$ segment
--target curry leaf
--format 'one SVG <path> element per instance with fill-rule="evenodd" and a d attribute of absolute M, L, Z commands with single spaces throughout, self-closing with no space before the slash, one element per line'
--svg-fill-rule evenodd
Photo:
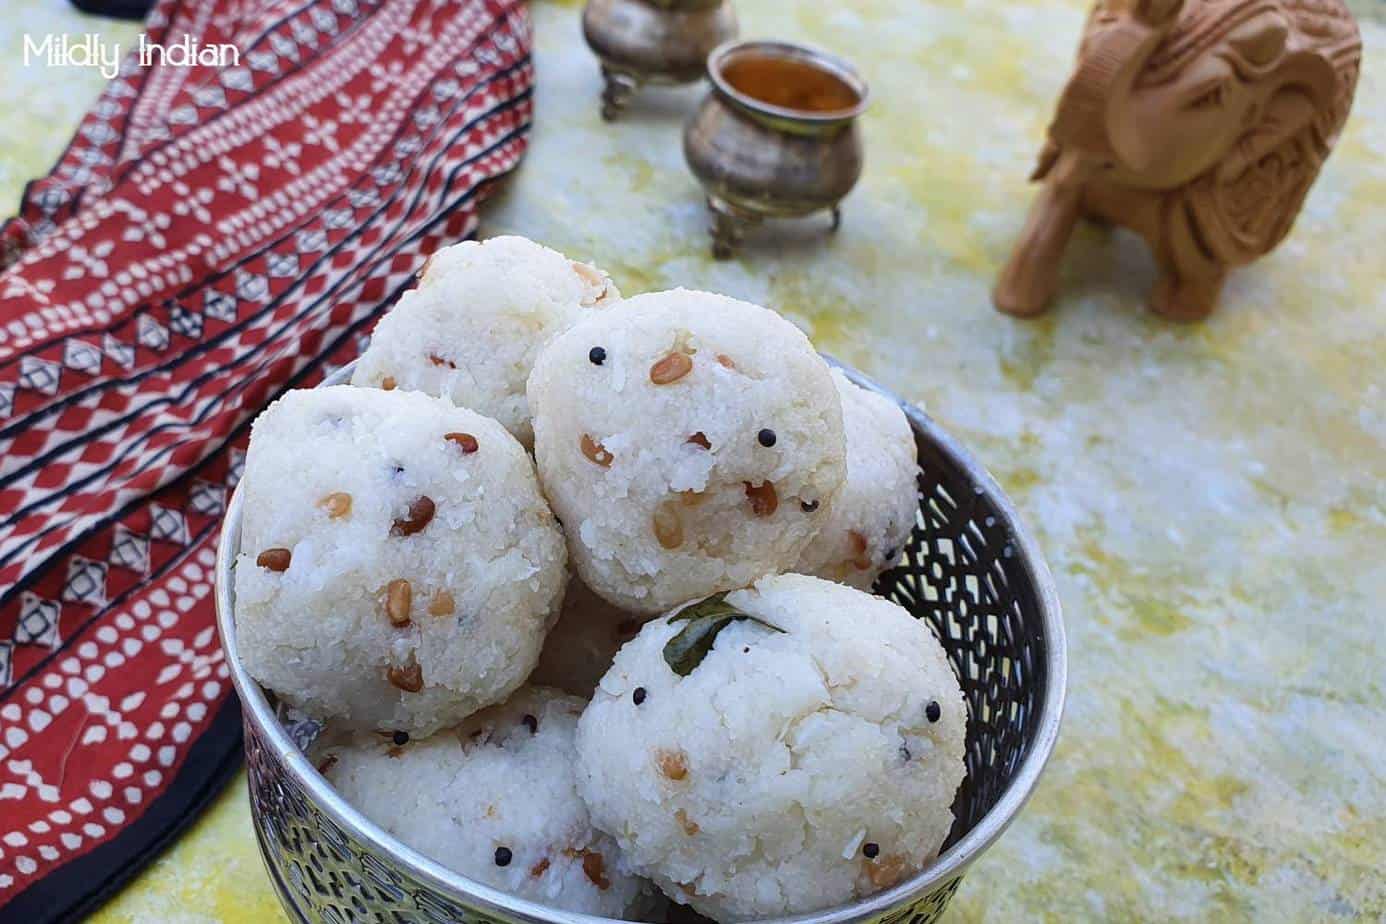
<path fill-rule="evenodd" d="M 698 602 L 690 604 L 669 617 L 669 622 L 682 621 L 691 621 L 706 617 L 726 615 L 746 615 L 725 601 L 729 593 L 725 591 L 708 597 Z"/>
<path fill-rule="evenodd" d="M 775 632 L 784 632 L 780 628 L 737 609 L 726 601 L 727 592 L 706 598 L 685 608 L 669 618 L 669 622 L 685 621 L 689 623 L 667 642 L 663 651 L 664 660 L 677 675 L 687 676 L 700 664 L 712 648 L 719 633 L 733 621 L 749 620 Z"/>

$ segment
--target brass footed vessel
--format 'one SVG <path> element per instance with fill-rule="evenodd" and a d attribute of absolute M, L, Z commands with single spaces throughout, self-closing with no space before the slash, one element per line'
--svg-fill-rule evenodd
<path fill-rule="evenodd" d="M 710 230 L 714 256 L 731 257 L 748 228 L 767 218 L 799 218 L 820 211 L 830 211 L 834 232 L 841 222 L 840 203 L 858 181 L 863 167 L 863 150 L 857 120 L 868 104 L 868 87 L 852 66 L 839 57 L 814 48 L 774 41 L 747 41 L 722 44 L 708 57 L 707 70 L 712 88 L 684 130 L 684 151 L 688 164 L 703 187 L 712 216 Z"/>
<path fill-rule="evenodd" d="M 738 33 L 737 19 L 729 0 L 588 0 L 582 15 L 584 37 L 599 59 L 605 83 L 601 111 L 607 121 L 615 119 L 643 84 L 689 84 L 702 78 L 709 52 Z"/>

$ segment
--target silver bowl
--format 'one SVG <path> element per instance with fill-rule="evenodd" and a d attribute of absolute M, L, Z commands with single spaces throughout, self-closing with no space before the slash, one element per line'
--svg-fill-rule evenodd
<path fill-rule="evenodd" d="M 774 920 L 774 924 L 928 924 L 941 914 L 970 866 L 1013 820 L 1033 790 L 1057 737 L 1065 694 L 1066 650 L 1060 606 L 1051 576 L 1039 552 L 996 482 L 965 450 L 922 412 L 844 365 L 847 377 L 900 403 L 915 433 L 921 469 L 918 519 L 900 565 L 882 576 L 875 589 L 927 622 L 945 647 L 968 701 L 967 775 L 952 805 L 956 821 L 939 857 L 914 877 L 863 900 L 816 913 Z M 218 623 L 232 678 L 243 708 L 246 755 L 253 825 L 269 875 L 291 920 L 306 922 L 469 922 L 535 922 L 539 924 L 613 924 L 612 920 L 557 910 L 506 894 L 448 869 L 401 844 L 344 801 L 301 752 L 293 730 L 282 725 L 271 697 L 245 672 L 237 658 L 232 567 L 239 545 L 242 499 L 238 490 L 228 507 L 218 549 L 216 592 Z M 340 384 L 349 378 L 350 366 L 329 377 L 323 384 Z"/>

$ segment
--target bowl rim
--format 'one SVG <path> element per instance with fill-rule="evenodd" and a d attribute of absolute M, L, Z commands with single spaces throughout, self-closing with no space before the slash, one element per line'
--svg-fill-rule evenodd
<path fill-rule="evenodd" d="M 849 122 L 859 117 L 869 108 L 871 88 L 853 64 L 839 55 L 811 44 L 770 39 L 737 39 L 733 38 L 715 47 L 706 58 L 706 75 L 717 91 L 746 110 L 804 125 L 826 126 Z M 732 86 L 723 73 L 723 68 L 730 56 L 752 51 L 771 56 L 804 62 L 829 74 L 847 86 L 858 97 L 855 104 L 841 109 L 822 111 L 808 111 L 775 105 L 751 96 Z"/>
<path fill-rule="evenodd" d="M 830 366 L 841 369 L 850 381 L 897 402 L 915 429 L 927 434 L 950 460 L 974 477 L 976 491 L 990 495 L 1000 520 L 1018 550 L 1018 558 L 1034 585 L 1044 631 L 1046 679 L 1043 703 L 1032 745 L 1002 795 L 974 827 L 918 873 L 894 886 L 848 904 L 800 915 L 757 919 L 746 924 L 851 924 L 889 913 L 961 875 L 1003 833 L 1029 799 L 1056 743 L 1065 703 L 1067 684 L 1067 647 L 1060 602 L 1052 575 L 1032 537 L 1020 522 L 1017 511 L 990 473 L 959 443 L 917 407 L 831 355 L 821 354 Z M 235 653 L 232 566 L 239 547 L 243 496 L 238 485 L 227 507 L 217 545 L 214 592 L 218 629 L 226 660 L 247 723 L 253 726 L 320 812 L 357 841 L 393 859 L 413 879 L 491 916 L 536 924 L 620 924 L 621 920 L 562 910 L 506 893 L 449 869 L 401 843 L 346 802 L 300 751 L 278 720 L 260 685 L 247 674 Z M 325 378 L 319 387 L 348 383 L 354 360 Z"/>

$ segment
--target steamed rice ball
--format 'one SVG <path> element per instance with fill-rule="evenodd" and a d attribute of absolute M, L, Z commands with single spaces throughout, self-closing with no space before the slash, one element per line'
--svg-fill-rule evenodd
<path fill-rule="evenodd" d="M 648 624 L 618 655 L 578 725 L 579 786 L 597 827 L 614 835 L 635 870 L 653 879 L 668 896 L 722 922 L 809 912 L 847 903 L 895 884 L 922 868 L 937 853 L 953 822 L 951 803 L 964 774 L 966 705 L 945 653 L 928 628 L 894 603 L 836 583 L 799 575 L 780 575 Z"/>
<path fill-rule="evenodd" d="M 586 697 L 591 695 L 621 646 L 635 636 L 647 618 L 615 608 L 575 578 L 569 581 L 558 621 L 546 636 L 538 664 L 530 678 L 531 683 L 560 688 L 569 693 Z"/>
<path fill-rule="evenodd" d="M 585 318 L 542 350 L 529 381 L 529 399 L 535 415 L 536 457 L 544 489 L 565 526 L 575 567 L 586 584 L 615 605 L 635 612 L 657 613 L 686 600 L 745 585 L 765 574 L 790 569 L 829 515 L 845 476 L 845 446 L 840 403 L 827 366 L 800 330 L 772 310 L 710 293 L 677 290 L 638 296 Z"/>
<path fill-rule="evenodd" d="M 379 323 L 351 378 L 353 385 L 421 391 L 448 399 L 499 420 L 527 448 L 533 444 L 525 382 L 541 345 L 584 314 L 620 299 L 616 288 L 599 268 L 570 260 L 558 252 L 518 236 L 502 236 L 481 242 L 465 241 L 432 254 L 415 289 L 404 293 L 395 307 Z"/>
<path fill-rule="evenodd" d="M 795 571 L 844 583 L 869 590 L 880 573 L 895 564 L 910 535 L 917 512 L 918 470 L 915 438 L 900 405 L 884 396 L 855 385 L 838 369 L 831 373 L 842 403 L 847 451 L 847 473 L 845 485 L 823 527 L 801 557 Z"/>
<path fill-rule="evenodd" d="M 240 655 L 251 676 L 315 718 L 332 717 L 350 727 L 428 733 L 508 696 L 533 669 L 546 630 L 558 609 L 566 579 L 564 539 L 538 488 L 531 461 L 513 437 L 495 421 L 428 395 L 341 386 L 289 392 L 263 413 L 253 426 L 242 486 L 245 508 L 235 574 L 237 642 Z"/>
<path fill-rule="evenodd" d="M 505 703 L 479 712 L 457 727 L 423 740 L 362 733 L 343 744 L 329 745 L 314 756 L 327 779 L 348 802 L 407 846 L 468 877 L 517 896 L 565 910 L 615 918 L 637 914 L 651 901 L 653 889 L 630 871 L 613 839 L 594 829 L 576 789 L 574 734 L 585 701 L 544 688 L 524 687 Z"/>

